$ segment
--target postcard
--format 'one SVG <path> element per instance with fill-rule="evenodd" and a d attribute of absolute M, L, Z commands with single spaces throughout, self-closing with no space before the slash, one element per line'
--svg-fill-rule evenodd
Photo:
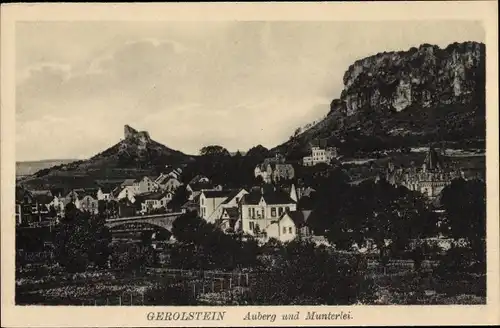
<path fill-rule="evenodd" d="M 422 2 L 219 3 L 11 4 L 1 8 L 1 157 L 2 327 L 115 327 L 431 325 L 499 324 L 498 87 L 498 20 L 494 1 L 426 1 Z"/>

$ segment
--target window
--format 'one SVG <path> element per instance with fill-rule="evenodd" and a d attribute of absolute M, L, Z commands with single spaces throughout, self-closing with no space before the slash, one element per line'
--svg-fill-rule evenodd
<path fill-rule="evenodd" d="M 251 208 L 248 208 L 248 216 L 251 217 Z"/>
<path fill-rule="evenodd" d="M 281 207 L 280 206 L 278 211 L 280 216 L 283 214 L 283 208 Z"/>
<path fill-rule="evenodd" d="M 286 234 L 286 230 L 287 231 L 285 226 L 284 228 L 283 226 L 283 234 Z"/>
<path fill-rule="evenodd" d="M 286 209 L 287 213 L 288 212 L 290 211 L 290 207 L 287 206 Z"/>
<path fill-rule="evenodd" d="M 204 198 L 201 198 L 201 205 L 204 205 Z"/>
<path fill-rule="evenodd" d="M 255 226 L 254 222 L 250 222 L 249 225 L 250 230 L 254 231 L 255 230 Z"/>
<path fill-rule="evenodd" d="M 292 227 L 289 227 L 289 234 L 292 234 Z"/>
<path fill-rule="evenodd" d="M 255 208 L 250 209 L 252 210 L 252 216 L 251 214 L 252 218 L 255 218 Z"/>
<path fill-rule="evenodd" d="M 277 208 L 273 207 L 271 209 L 271 215 L 272 217 L 276 217 L 276 209 Z"/>

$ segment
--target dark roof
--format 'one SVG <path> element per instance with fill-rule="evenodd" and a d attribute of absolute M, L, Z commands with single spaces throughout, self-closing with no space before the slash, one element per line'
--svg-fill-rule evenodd
<path fill-rule="evenodd" d="M 191 179 L 189 183 L 192 184 L 194 184 L 198 183 L 201 179 L 208 179 L 207 177 L 199 174 L 200 175 L 197 175 Z"/>
<path fill-rule="evenodd" d="M 33 198 L 40 204 L 48 204 L 52 201 L 54 197 L 50 195 L 42 193 L 38 194 L 33 194 Z"/>
<path fill-rule="evenodd" d="M 83 189 L 85 190 L 77 191 L 79 197 L 82 198 L 86 196 L 90 196 L 94 198 L 98 197 L 97 196 L 98 189 Z"/>
<path fill-rule="evenodd" d="M 125 179 L 121 184 L 121 186 L 129 186 L 133 184 L 136 180 L 137 179 Z"/>
<path fill-rule="evenodd" d="M 237 207 L 227 207 L 229 208 L 224 208 L 224 211 L 228 214 L 230 218 L 238 218 L 239 214 L 238 209 Z"/>
<path fill-rule="evenodd" d="M 306 224 L 308 219 L 309 218 L 312 211 L 293 211 L 285 213 L 284 213 L 282 217 L 285 215 L 288 215 L 294 222 L 297 227 L 300 227 Z"/>
<path fill-rule="evenodd" d="M 205 190 L 201 192 L 208 198 L 221 198 L 230 196 L 234 191 L 235 190 Z"/>
<path fill-rule="evenodd" d="M 242 189 L 239 189 L 231 191 L 230 195 L 229 193 L 226 200 L 221 203 L 223 204 L 227 204 L 229 202 L 240 193 Z"/>
<path fill-rule="evenodd" d="M 114 190 L 115 186 L 111 185 L 104 185 L 100 187 L 100 188 L 102 192 L 107 194 L 112 192 Z"/>
<path fill-rule="evenodd" d="M 248 194 L 247 194 L 242 197 L 242 203 L 252 205 L 257 205 L 260 201 L 262 196 L 267 205 L 287 204 L 291 204 L 296 202 L 290 198 L 289 194 L 281 190 L 274 191 L 267 191 L 263 193 L 260 191 L 256 191 L 254 190 Z"/>
<path fill-rule="evenodd" d="M 190 208 L 192 207 L 199 208 L 199 196 L 197 196 L 192 200 L 190 200 L 185 203 L 180 207 L 182 208 Z"/>
<path fill-rule="evenodd" d="M 159 200 L 163 198 L 169 192 L 149 192 L 147 193 L 139 194 L 133 197 L 136 199 L 136 201 L 153 200 Z"/>
<path fill-rule="evenodd" d="M 213 188 L 213 185 L 209 183 L 189 183 L 189 185 L 193 191 L 201 191 L 203 189 L 209 189 Z"/>

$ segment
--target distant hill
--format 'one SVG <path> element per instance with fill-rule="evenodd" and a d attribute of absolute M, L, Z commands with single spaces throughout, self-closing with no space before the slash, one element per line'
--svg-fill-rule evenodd
<path fill-rule="evenodd" d="M 124 139 L 109 148 L 87 160 L 79 160 L 68 164 L 64 163 L 53 167 L 40 170 L 33 175 L 23 180 L 23 185 L 33 189 L 62 188 L 80 188 L 97 187 L 95 180 L 112 180 L 136 177 L 143 175 L 155 175 L 164 170 L 166 165 L 173 166 L 186 164 L 194 160 L 193 157 L 167 147 L 151 139 L 149 133 L 145 131 L 140 132 L 125 124 L 124 131 Z"/>
<path fill-rule="evenodd" d="M 31 175 L 35 173 L 40 170 L 49 168 L 54 166 L 71 163 L 72 162 L 77 161 L 77 159 L 54 159 L 52 160 L 28 161 L 22 161 L 16 162 L 16 176 L 24 176 Z"/>
<path fill-rule="evenodd" d="M 444 142 L 462 147 L 484 147 L 485 133 L 485 45 L 481 43 L 471 42 L 449 44 L 444 50 L 434 45 L 425 44 L 420 47 L 398 52 L 384 52 L 357 61 L 349 67 L 344 76 L 344 90 L 331 103 L 330 112 L 322 121 L 273 149 L 298 159 L 310 150 L 311 143 L 322 140 L 329 145 L 339 147 L 342 153 L 347 154 L 357 151 L 364 152 L 371 152 L 376 150 L 426 145 L 432 142 Z"/>

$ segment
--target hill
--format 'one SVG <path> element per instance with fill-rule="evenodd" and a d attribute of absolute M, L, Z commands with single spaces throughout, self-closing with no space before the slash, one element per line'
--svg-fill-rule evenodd
<path fill-rule="evenodd" d="M 328 145 L 339 147 L 342 153 L 350 155 L 354 152 L 368 153 L 376 150 L 427 145 L 431 142 L 446 143 L 448 147 L 484 147 L 485 133 L 485 44 L 472 42 L 450 44 L 444 50 L 434 45 L 425 44 L 407 51 L 380 53 L 357 61 L 347 69 L 344 75 L 344 88 L 340 96 L 332 100 L 330 112 L 323 120 L 309 129 L 273 149 L 294 158 L 299 158 L 309 151 L 311 143 L 322 139 Z"/>
<path fill-rule="evenodd" d="M 26 176 L 31 175 L 35 173 L 40 170 L 50 168 L 54 166 L 71 163 L 78 160 L 74 159 L 54 159 L 52 160 L 28 161 L 20 161 L 16 162 L 16 176 Z"/>
<path fill-rule="evenodd" d="M 83 188 L 96 187 L 96 180 L 104 180 L 108 181 L 136 177 L 143 175 L 155 175 L 162 171 L 166 165 L 174 166 L 186 164 L 193 161 L 193 157 L 167 147 L 151 139 L 149 133 L 145 131 L 140 132 L 125 124 L 124 131 L 124 139 L 109 148 L 87 160 L 74 161 L 68 164 L 63 164 L 41 170 L 23 180 L 22 184 L 33 189 L 64 188 Z"/>

